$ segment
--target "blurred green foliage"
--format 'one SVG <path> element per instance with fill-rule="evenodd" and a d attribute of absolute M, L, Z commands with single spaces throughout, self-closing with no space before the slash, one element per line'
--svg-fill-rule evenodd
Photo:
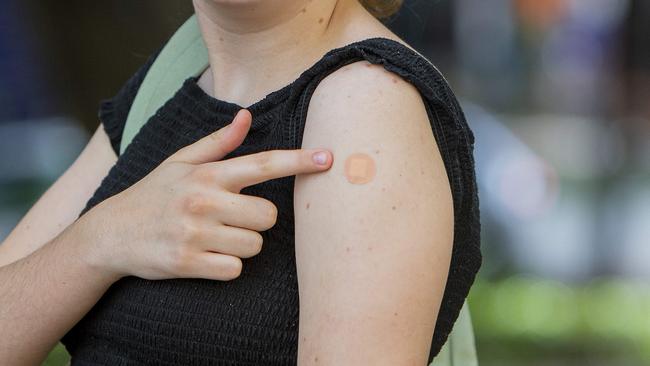
<path fill-rule="evenodd" d="M 554 281 L 522 276 L 515 276 L 498 282 L 479 281 L 472 289 L 469 299 L 469 303 L 477 340 L 477 349 L 481 365 L 485 366 L 530 365 L 615 365 L 650 365 L 650 284 L 614 279 L 599 279 L 582 286 L 570 286 Z"/>

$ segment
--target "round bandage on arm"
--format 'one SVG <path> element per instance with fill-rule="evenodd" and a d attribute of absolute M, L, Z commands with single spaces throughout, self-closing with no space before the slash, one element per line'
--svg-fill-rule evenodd
<path fill-rule="evenodd" d="M 376 166 L 374 160 L 368 155 L 364 153 L 353 153 L 347 157 L 345 162 L 344 173 L 348 181 L 353 184 L 364 184 L 370 182 L 375 177 L 376 171 Z"/>

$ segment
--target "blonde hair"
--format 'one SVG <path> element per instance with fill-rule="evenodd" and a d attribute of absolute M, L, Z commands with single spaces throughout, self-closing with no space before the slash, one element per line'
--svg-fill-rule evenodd
<path fill-rule="evenodd" d="M 379 19 L 387 18 L 393 14 L 397 13 L 403 4 L 404 0 L 359 0 L 362 5 L 374 16 Z"/>

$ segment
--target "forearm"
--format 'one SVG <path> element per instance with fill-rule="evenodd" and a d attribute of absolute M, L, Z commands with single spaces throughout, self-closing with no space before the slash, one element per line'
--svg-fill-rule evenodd
<path fill-rule="evenodd" d="M 94 234 L 77 222 L 68 227 L 59 235 L 28 256 L 0 268 L 0 365 L 38 365 L 59 340 L 77 321 L 83 317 L 109 287 L 119 277 L 100 265 L 99 254 L 91 249 Z"/>

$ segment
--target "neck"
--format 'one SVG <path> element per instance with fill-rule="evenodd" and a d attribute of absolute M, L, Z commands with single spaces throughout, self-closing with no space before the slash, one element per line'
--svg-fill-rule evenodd
<path fill-rule="evenodd" d="M 276 90 L 297 78 L 296 70 L 302 70 L 323 55 L 329 48 L 329 42 L 342 25 L 343 14 L 354 5 L 362 6 L 355 0 L 265 0 L 243 1 L 207 0 L 192 0 L 205 44 L 208 50 L 210 67 L 201 78 L 202 87 L 213 94 L 217 98 L 234 102 L 244 106 L 249 105 L 260 99 L 271 90 Z"/>

